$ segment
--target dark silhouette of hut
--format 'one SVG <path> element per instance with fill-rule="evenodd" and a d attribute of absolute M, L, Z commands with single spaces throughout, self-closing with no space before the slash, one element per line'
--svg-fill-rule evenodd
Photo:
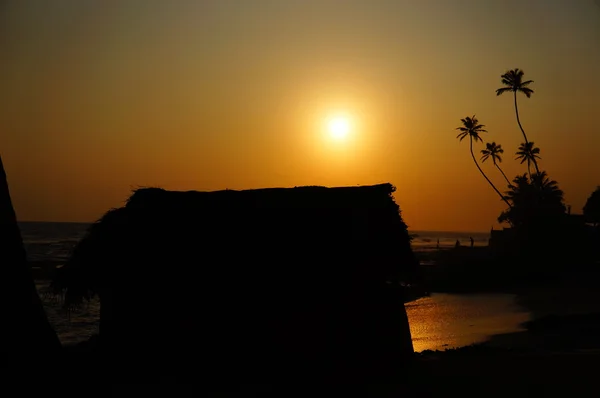
<path fill-rule="evenodd" d="M 30 360 L 42 357 L 50 353 L 56 353 L 61 347 L 56 334 L 49 323 L 37 292 L 28 262 L 20 231 L 11 199 L 6 174 L 0 157 L 0 264 L 3 283 L 0 289 L 0 312 L 2 319 L 2 325 L 0 329 L 0 353 L 4 359 L 8 355 L 12 357 L 26 357 Z"/>
<path fill-rule="evenodd" d="M 135 377 L 129 370 L 133 369 L 150 377 L 185 376 L 215 380 L 226 376 L 228 380 L 259 379 L 345 380 L 390 377 L 413 358 L 413 349 L 399 281 L 409 280 L 418 263 L 412 252 L 408 233 L 392 194 L 396 188 L 389 184 L 371 186 L 330 188 L 306 187 L 208 192 L 172 192 L 154 188 L 140 189 L 134 192 L 124 207 L 111 210 L 91 226 L 54 282 L 57 289 L 64 291 L 67 304 L 73 304 L 96 293 L 101 301 L 99 352 L 111 356 L 112 368 L 118 374 L 120 364 L 128 379 Z"/>

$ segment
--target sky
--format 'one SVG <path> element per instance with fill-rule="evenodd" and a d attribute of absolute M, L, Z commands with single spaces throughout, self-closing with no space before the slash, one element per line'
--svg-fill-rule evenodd
<path fill-rule="evenodd" d="M 594 0 L 230 0 L 179 1 L 127 0 L 116 2 L 82 0 L 4 0 L 0 6 L 0 149 L 18 218 L 24 221 L 94 221 L 110 208 L 121 206 L 135 187 L 157 186 L 172 190 L 210 190 L 270 187 L 367 185 L 389 182 L 397 187 L 395 197 L 410 230 L 489 231 L 505 205 L 479 173 L 470 155 L 468 142 L 455 139 L 461 117 L 475 115 L 486 128 L 483 140 L 499 143 L 506 149 L 501 167 L 510 178 L 527 170 L 513 158 L 521 139 L 511 95 L 495 96 L 502 72 L 520 67 L 532 81 L 533 97 L 518 97 L 521 121 L 530 141 L 541 148 L 540 168 L 558 181 L 573 212 L 577 214 L 600 181 L 597 153 L 600 149 L 600 129 L 594 117 L 600 108 L 600 5 Z M 327 121 L 334 115 L 345 115 L 351 127 L 345 139 L 334 139 L 327 133 Z M 503 192 L 503 177 L 490 161 L 481 167 Z M 477 159 L 484 144 L 475 144 Z"/>

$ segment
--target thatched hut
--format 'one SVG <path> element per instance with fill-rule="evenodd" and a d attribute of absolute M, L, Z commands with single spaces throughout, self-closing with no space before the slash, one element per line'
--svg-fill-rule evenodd
<path fill-rule="evenodd" d="M 307 187 L 208 192 L 172 192 L 154 188 L 140 189 L 134 192 L 124 207 L 110 211 L 90 228 L 55 281 L 56 286 L 66 292 L 67 303 L 73 303 L 97 293 L 101 299 L 100 342 L 124 363 L 129 359 L 149 364 L 161 373 L 179 363 L 193 363 L 203 368 L 203 375 L 286 377 L 296 376 L 308 377 L 383 374 L 409 361 L 413 352 L 399 281 L 410 277 L 417 263 L 411 250 L 408 232 L 392 195 L 395 189 L 389 184 L 372 186 L 330 188 Z"/>

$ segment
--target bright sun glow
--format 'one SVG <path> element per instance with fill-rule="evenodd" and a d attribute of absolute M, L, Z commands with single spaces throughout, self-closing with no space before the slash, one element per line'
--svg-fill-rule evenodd
<path fill-rule="evenodd" d="M 350 124 L 349 120 L 345 117 L 334 117 L 329 120 L 328 125 L 328 130 L 332 138 L 338 140 L 342 140 L 347 137 L 350 130 Z"/>

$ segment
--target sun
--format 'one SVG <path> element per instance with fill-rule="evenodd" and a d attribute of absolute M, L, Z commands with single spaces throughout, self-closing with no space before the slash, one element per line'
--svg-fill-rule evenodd
<path fill-rule="evenodd" d="M 337 140 L 341 140 L 345 139 L 348 135 L 350 131 L 350 122 L 348 118 L 340 116 L 336 116 L 331 118 L 328 123 L 327 128 L 328 126 L 328 131 L 331 137 Z"/>

